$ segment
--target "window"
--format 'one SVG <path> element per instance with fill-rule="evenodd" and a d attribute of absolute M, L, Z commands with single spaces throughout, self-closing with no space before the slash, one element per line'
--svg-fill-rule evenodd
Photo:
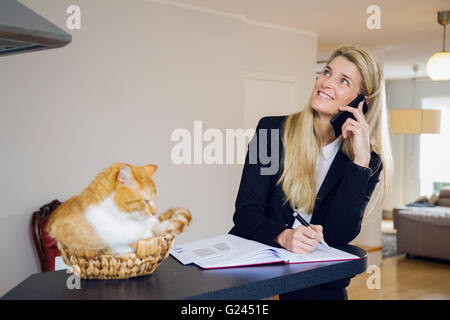
<path fill-rule="evenodd" d="M 450 97 L 441 97 L 437 98 L 426 98 L 422 100 L 422 109 L 430 109 L 441 110 L 441 129 L 440 134 L 424 134 L 420 135 L 420 181 L 421 195 L 431 196 L 434 193 L 438 192 L 441 187 L 450 185 Z"/>

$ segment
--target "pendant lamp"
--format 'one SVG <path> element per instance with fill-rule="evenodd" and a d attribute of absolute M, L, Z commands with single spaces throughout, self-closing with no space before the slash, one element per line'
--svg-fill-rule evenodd
<path fill-rule="evenodd" d="M 444 27 L 443 36 L 443 50 L 432 55 L 428 60 L 426 68 L 428 76 L 433 80 L 439 81 L 442 80 L 450 80 L 450 52 L 447 52 L 445 48 L 446 27 L 450 19 L 450 9 L 445 11 L 439 11 L 437 16 L 438 23 Z"/>

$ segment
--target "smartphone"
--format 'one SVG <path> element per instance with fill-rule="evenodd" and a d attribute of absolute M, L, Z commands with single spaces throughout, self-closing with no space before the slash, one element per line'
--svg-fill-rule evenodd
<path fill-rule="evenodd" d="M 353 114 L 347 111 L 341 111 L 330 120 L 330 122 L 333 128 L 336 137 L 338 137 L 342 135 L 342 127 L 345 122 L 348 118 L 356 119 L 353 115 Z M 363 100 L 363 111 L 364 115 L 367 112 L 368 108 L 367 103 L 363 94 L 359 94 L 355 99 L 347 105 L 356 108 L 358 108 L 359 103 Z"/>

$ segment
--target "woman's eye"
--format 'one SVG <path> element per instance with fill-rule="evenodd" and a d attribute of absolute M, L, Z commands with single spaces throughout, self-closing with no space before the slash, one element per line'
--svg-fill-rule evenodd
<path fill-rule="evenodd" d="M 331 75 L 330 74 L 329 70 L 324 70 L 323 73 L 325 76 Z"/>
<path fill-rule="evenodd" d="M 343 84 L 348 86 L 349 84 L 348 80 L 344 78 L 341 80 L 341 84 L 342 82 Z"/>

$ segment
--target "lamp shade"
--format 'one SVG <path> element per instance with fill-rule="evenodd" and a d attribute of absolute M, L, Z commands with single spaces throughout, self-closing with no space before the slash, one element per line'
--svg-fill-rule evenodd
<path fill-rule="evenodd" d="M 437 52 L 429 58 L 426 68 L 428 76 L 433 80 L 450 80 L 450 52 Z"/>
<path fill-rule="evenodd" d="M 411 134 L 434 133 L 440 133 L 440 126 L 441 110 L 409 109 L 392 109 L 389 111 L 390 115 L 390 123 L 391 129 L 394 134 Z"/>
<path fill-rule="evenodd" d="M 421 110 L 422 112 L 421 125 L 422 123 L 421 133 L 440 133 L 441 121 L 441 111 L 439 110 Z"/>

